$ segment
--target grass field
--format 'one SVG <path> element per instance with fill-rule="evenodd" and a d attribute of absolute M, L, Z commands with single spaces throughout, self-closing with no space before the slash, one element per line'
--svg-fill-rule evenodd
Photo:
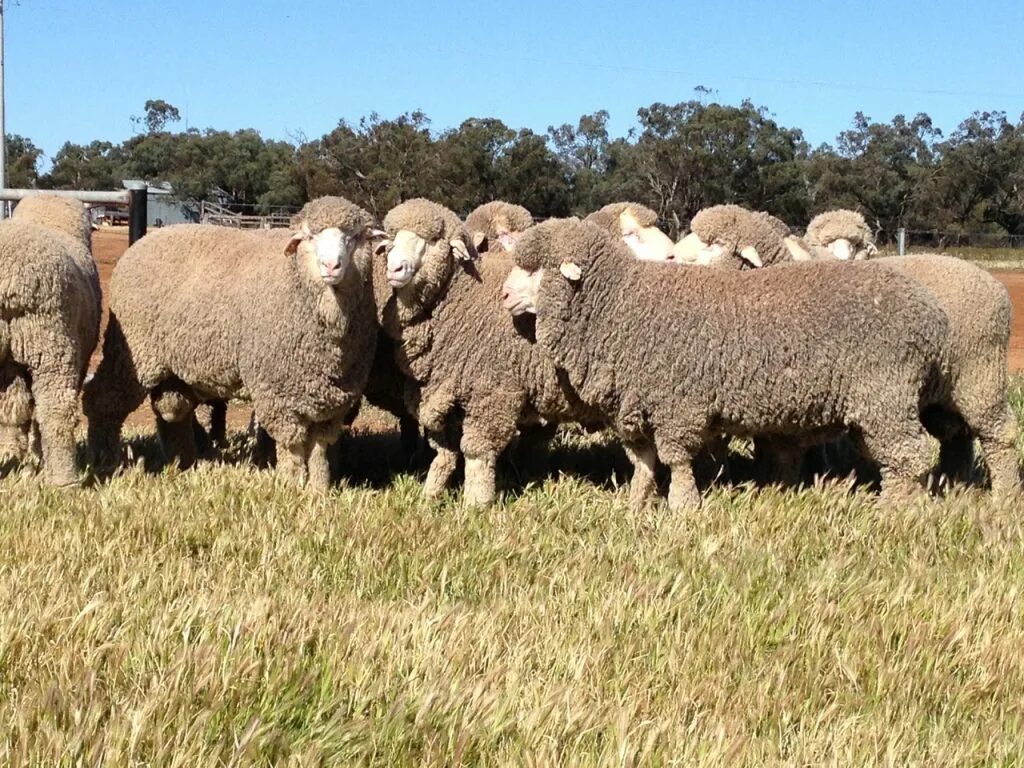
<path fill-rule="evenodd" d="M 139 465 L 101 487 L 72 492 L 48 491 L 26 472 L 11 472 L 0 484 L 0 761 L 5 765 L 677 765 L 768 764 L 1015 765 L 1024 763 L 1024 561 L 1021 500 L 994 502 L 974 491 L 893 508 L 839 485 L 795 493 L 743 488 L 714 492 L 702 511 L 672 516 L 662 507 L 635 514 L 626 507 L 621 457 L 613 447 L 564 441 L 556 450 L 561 477 L 529 485 L 489 511 L 466 511 L 455 495 L 436 505 L 420 500 L 418 477 L 402 473 L 392 480 L 373 458 L 394 448 L 393 439 L 363 434 L 346 448 L 358 476 L 326 495 L 311 496 L 244 465 L 206 464 L 194 471 L 152 470 L 153 440 L 142 436 L 132 443 Z"/>

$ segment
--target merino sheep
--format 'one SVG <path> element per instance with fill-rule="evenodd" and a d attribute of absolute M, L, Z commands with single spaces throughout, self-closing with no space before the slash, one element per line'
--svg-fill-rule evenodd
<path fill-rule="evenodd" d="M 479 206 L 468 215 L 464 222 L 478 255 L 488 252 L 512 251 L 520 235 L 534 224 L 533 217 L 525 207 L 499 200 L 486 203 Z"/>
<path fill-rule="evenodd" d="M 1007 358 L 1011 326 L 1012 306 L 1006 288 L 985 270 L 956 258 L 931 253 L 878 259 L 872 265 L 904 274 L 930 290 L 949 319 L 949 334 L 943 349 L 942 366 L 949 380 L 943 395 L 924 412 L 925 427 L 940 440 L 940 472 L 950 480 L 966 480 L 974 463 L 973 438 L 979 439 L 982 456 L 988 468 L 993 492 L 1000 494 L 1019 491 L 1019 473 L 1016 450 L 1017 423 L 1007 399 Z"/>
<path fill-rule="evenodd" d="M 74 435 L 78 419 L 78 399 L 88 363 L 97 342 L 100 318 L 100 289 L 97 271 L 91 255 L 91 231 L 85 207 L 79 201 L 51 195 L 38 195 L 20 201 L 11 219 L 0 224 L 0 382 L 0 411 L 19 455 L 28 447 L 33 418 L 38 429 L 45 476 L 55 486 L 77 485 Z"/>
<path fill-rule="evenodd" d="M 322 198 L 309 202 L 292 221 L 292 229 L 252 232 L 205 225 L 178 225 L 154 231 L 127 250 L 111 277 L 111 312 L 101 365 L 86 389 L 85 408 L 89 421 L 89 446 L 100 461 L 116 457 L 122 421 L 150 393 L 163 443 L 186 464 L 191 463 L 192 413 L 198 402 L 242 396 L 250 399 L 261 424 L 278 443 L 278 470 L 298 480 L 307 475 L 310 486 L 323 489 L 329 482 L 326 450 L 359 400 L 369 374 L 377 336 L 368 244 L 378 236 L 371 215 L 342 198 Z"/>
<path fill-rule="evenodd" d="M 600 227 L 611 236 L 621 238 L 630 249 L 636 258 L 642 261 L 670 261 L 675 259 L 675 243 L 657 227 L 658 215 L 651 209 L 635 202 L 619 202 L 607 205 L 586 217 L 586 221 Z"/>
<path fill-rule="evenodd" d="M 441 493 L 454 471 L 460 452 L 465 458 L 465 501 L 471 505 L 487 505 L 495 498 L 495 469 L 498 456 L 514 438 L 518 428 L 544 422 L 581 421 L 590 425 L 594 419 L 565 386 L 547 356 L 517 332 L 513 318 L 501 308 L 503 282 L 514 264 L 508 256 L 497 255 L 484 259 L 477 259 L 468 232 L 453 212 L 431 201 L 416 198 L 393 208 L 385 218 L 388 280 L 395 294 L 385 312 L 383 329 L 396 341 L 396 358 L 412 383 L 408 390 L 410 410 L 415 413 L 437 453 L 430 467 L 424 489 L 429 498 Z"/>
<path fill-rule="evenodd" d="M 785 238 L 789 236 L 789 227 L 771 214 L 754 212 L 737 205 L 729 204 L 709 207 L 698 212 L 691 222 L 691 233 L 675 245 L 675 254 L 679 261 L 705 266 L 725 267 L 734 269 L 757 268 L 794 260 L 792 249 L 787 246 Z"/>
<path fill-rule="evenodd" d="M 808 245 L 822 257 L 843 260 L 863 260 L 877 256 L 877 251 L 872 233 L 861 213 L 846 209 L 838 209 L 819 214 L 812 219 L 807 228 L 805 238 Z"/>
<path fill-rule="evenodd" d="M 973 438 L 978 437 L 991 477 L 993 490 L 1000 493 L 1018 488 L 1018 470 L 1014 448 L 1016 425 L 1006 399 L 1006 363 L 1012 308 L 1005 288 L 982 269 L 957 259 L 932 254 L 878 259 L 878 268 L 896 269 L 927 288 L 949 319 L 949 331 L 938 363 L 945 374 L 943 386 L 935 388 L 922 414 L 927 430 L 940 440 L 940 472 L 950 479 L 965 479 L 973 465 Z M 860 213 L 840 210 L 818 215 L 808 228 L 808 237 L 818 258 L 864 260 L 875 253 L 871 235 Z M 783 479 L 795 481 L 802 458 L 800 446 L 784 441 L 758 441 L 755 453 L 765 466 L 764 474 L 783 475 Z M 781 230 L 766 219 L 757 220 L 756 215 L 750 221 L 762 227 L 764 240 Z M 727 251 L 715 264 L 722 267 L 736 264 L 738 243 L 732 243 L 733 252 Z M 779 250 L 776 242 L 770 252 Z"/>
<path fill-rule="evenodd" d="M 885 495 L 923 478 L 929 467 L 930 441 L 918 418 L 922 395 L 940 375 L 936 368 L 948 321 L 927 291 L 909 278 L 862 266 L 824 262 L 788 264 L 772 269 L 739 272 L 630 263 L 629 252 L 597 227 L 567 219 L 535 226 L 520 239 L 505 290 L 519 298 L 507 304 L 512 312 L 535 314 L 537 343 L 545 348 L 583 402 L 597 407 L 616 429 L 636 463 L 630 501 L 641 504 L 653 489 L 655 460 L 660 459 L 671 468 L 670 508 L 700 504 L 691 462 L 704 445 L 722 433 L 737 436 L 770 435 L 815 440 L 850 428 L 880 467 Z"/>

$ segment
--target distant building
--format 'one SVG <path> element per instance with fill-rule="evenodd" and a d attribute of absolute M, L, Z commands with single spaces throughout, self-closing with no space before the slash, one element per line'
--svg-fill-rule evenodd
<path fill-rule="evenodd" d="M 199 203 L 191 198 L 182 200 L 176 197 L 172 185 L 168 182 L 160 182 L 153 184 L 147 183 L 147 228 L 151 228 L 181 223 L 199 222 Z M 121 183 L 126 188 L 133 183 L 138 183 L 142 180 L 132 180 L 126 179 Z"/>

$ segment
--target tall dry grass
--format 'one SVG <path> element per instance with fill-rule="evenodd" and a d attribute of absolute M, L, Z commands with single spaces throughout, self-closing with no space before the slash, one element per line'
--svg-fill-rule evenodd
<path fill-rule="evenodd" d="M 362 436 L 348 449 L 358 476 L 325 496 L 312 496 L 242 464 L 206 464 L 194 471 L 153 470 L 151 438 L 134 441 L 140 465 L 100 487 L 70 493 L 47 490 L 28 474 L 14 471 L 0 482 L 0 759 L 10 765 L 655 765 L 789 764 L 1012 765 L 1024 762 L 1024 560 L 1021 500 L 996 503 L 975 491 L 893 507 L 840 485 L 797 492 L 743 488 L 714 492 L 700 512 L 628 511 L 616 449 L 566 440 L 557 451 L 561 477 L 532 483 L 487 512 L 463 509 L 457 493 L 435 505 L 421 501 L 417 476 L 389 473 L 374 460 L 389 450 L 388 438 Z"/>

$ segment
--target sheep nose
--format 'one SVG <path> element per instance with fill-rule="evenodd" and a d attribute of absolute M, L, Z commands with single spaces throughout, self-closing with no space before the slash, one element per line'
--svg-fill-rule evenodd
<path fill-rule="evenodd" d="M 670 262 L 675 261 L 676 257 L 674 253 L 670 252 L 669 252 L 666 257 L 666 261 Z"/>

